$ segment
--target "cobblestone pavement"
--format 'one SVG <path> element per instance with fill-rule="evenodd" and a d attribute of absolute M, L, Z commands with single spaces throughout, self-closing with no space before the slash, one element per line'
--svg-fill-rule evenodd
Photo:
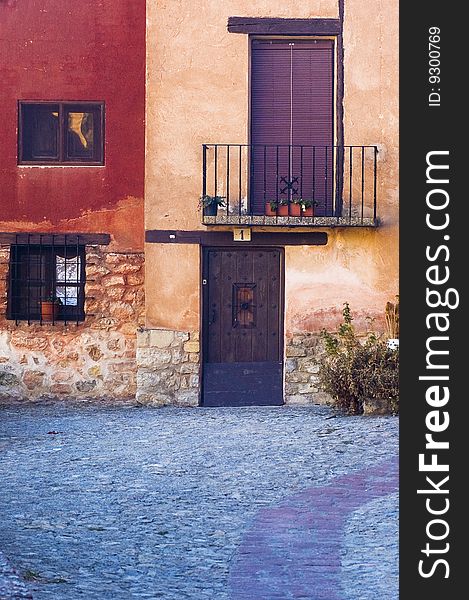
<path fill-rule="evenodd" d="M 109 407 L 51 404 L 0 407 L 0 548 L 26 580 L 35 600 L 126 600 L 137 599 L 286 600 L 293 597 L 314 600 L 397 600 L 397 419 L 393 417 L 342 417 L 323 407 L 301 407 L 217 409 Z"/>

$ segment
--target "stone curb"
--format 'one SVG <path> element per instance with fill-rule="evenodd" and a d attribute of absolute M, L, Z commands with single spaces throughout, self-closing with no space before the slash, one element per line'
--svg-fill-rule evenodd
<path fill-rule="evenodd" d="M 32 595 L 28 590 L 25 584 L 17 572 L 8 562 L 5 556 L 4 556 L 0 550 L 0 600 L 32 600 Z"/>

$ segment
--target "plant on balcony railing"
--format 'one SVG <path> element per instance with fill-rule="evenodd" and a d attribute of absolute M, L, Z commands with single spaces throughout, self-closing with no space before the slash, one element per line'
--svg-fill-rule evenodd
<path fill-rule="evenodd" d="M 266 202 L 265 209 L 265 214 L 268 216 L 288 216 L 288 208 L 289 204 L 287 199 L 280 200 L 273 200 Z"/>
<path fill-rule="evenodd" d="M 296 198 L 292 200 L 292 208 L 295 207 L 295 212 L 298 214 L 294 214 L 291 210 L 290 214 L 293 216 L 314 216 L 314 207 L 319 204 L 315 200 L 300 198 Z"/>
<path fill-rule="evenodd" d="M 204 210 L 205 224 L 217 225 L 242 223 L 278 225 L 373 226 L 377 225 L 377 166 L 378 148 L 374 146 L 321 146 L 274 144 L 204 144 L 202 159 L 202 201 L 210 212 Z M 224 207 L 224 211 L 214 211 L 220 205 Z M 271 217 L 283 217 L 274 221 Z M 211 206 L 216 198 L 216 206 Z"/>
<path fill-rule="evenodd" d="M 222 207 L 226 206 L 225 201 L 226 197 L 217 195 L 213 196 L 205 194 L 200 197 L 199 202 L 199 209 L 202 209 L 204 216 L 217 216 L 218 206 Z"/>
<path fill-rule="evenodd" d="M 314 206 L 318 205 L 317 201 L 301 198 L 295 198 L 290 200 L 284 199 L 266 202 L 265 212 L 266 216 L 291 216 L 295 217 L 312 216 L 314 215 Z"/>

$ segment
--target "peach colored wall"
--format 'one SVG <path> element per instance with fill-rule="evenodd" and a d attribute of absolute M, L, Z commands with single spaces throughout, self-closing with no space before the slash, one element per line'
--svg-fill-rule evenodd
<path fill-rule="evenodd" d="M 228 16 L 316 17 L 338 18 L 338 3 L 333 1 L 256 0 L 208 1 L 188 4 L 174 1 L 149 2 L 147 9 L 147 141 L 145 218 L 147 229 L 203 229 L 196 206 L 201 190 L 201 144 L 206 143 L 246 143 L 248 139 L 249 82 L 248 61 L 248 39 L 247 35 L 227 33 Z M 364 326 L 366 315 L 381 318 L 387 300 L 393 300 L 398 290 L 398 0 L 345 0 L 344 47 L 344 144 L 379 145 L 378 172 L 378 212 L 383 224 L 377 229 L 326 229 L 330 239 L 326 247 L 286 247 L 286 332 L 335 327 L 344 301 L 349 301 L 358 323 Z M 176 246 L 170 248 L 147 244 L 147 325 L 186 331 L 197 326 L 199 317 L 199 254 L 196 247 Z M 164 277 L 171 277 L 164 286 L 157 285 Z"/>

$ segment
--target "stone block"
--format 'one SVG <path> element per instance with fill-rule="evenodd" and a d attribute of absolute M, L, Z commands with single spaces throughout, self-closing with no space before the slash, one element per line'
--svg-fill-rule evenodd
<path fill-rule="evenodd" d="M 184 351 L 190 353 L 198 353 L 200 348 L 199 342 L 197 341 L 188 341 L 184 343 Z"/>
<path fill-rule="evenodd" d="M 291 373 L 298 369 L 298 363 L 296 359 L 292 358 L 287 358 L 285 362 L 285 372 L 287 373 Z"/>
<path fill-rule="evenodd" d="M 87 381 L 80 381 L 76 382 L 75 386 L 77 390 L 78 391 L 84 393 L 92 391 L 96 386 L 97 384 L 98 383 L 94 380 L 91 380 Z"/>
<path fill-rule="evenodd" d="M 118 286 L 124 286 L 126 282 L 125 283 L 125 278 L 121 275 L 110 275 L 102 278 L 102 283 L 105 287 Z"/>
<path fill-rule="evenodd" d="M 2 386 L 6 387 L 15 385 L 19 383 L 19 379 L 18 378 L 15 374 L 5 371 L 0 371 L 0 386 Z"/>
<path fill-rule="evenodd" d="M 288 395 L 293 395 L 298 393 L 298 385 L 300 384 L 295 383 L 291 383 L 287 381 L 285 384 L 285 394 Z"/>
<path fill-rule="evenodd" d="M 142 264 L 131 264 L 127 262 L 126 262 L 115 265 L 113 268 L 113 273 L 126 274 L 138 272 L 142 268 Z"/>
<path fill-rule="evenodd" d="M 171 364 L 171 353 L 169 350 L 152 348 L 138 348 L 137 351 L 137 366 L 143 368 L 153 368 L 158 369 L 165 365 Z"/>
<path fill-rule="evenodd" d="M 136 364 L 135 361 L 129 360 L 123 360 L 116 362 L 112 362 L 108 365 L 108 369 L 110 373 L 116 373 L 131 372 L 135 371 Z"/>
<path fill-rule="evenodd" d="M 293 394 L 289 395 L 286 395 L 285 399 L 285 403 L 289 405 L 302 405 L 311 404 L 311 398 L 305 395 L 301 394 Z"/>
<path fill-rule="evenodd" d="M 88 370 L 88 374 L 92 377 L 93 377 L 97 378 L 102 377 L 101 367 L 99 365 L 95 365 L 95 366 L 89 368 Z"/>
<path fill-rule="evenodd" d="M 108 341 L 106 345 L 108 350 L 115 352 L 123 349 L 123 340 L 122 340 L 118 338 L 113 338 Z"/>
<path fill-rule="evenodd" d="M 290 383 L 305 383 L 309 381 L 310 377 L 309 373 L 305 373 L 300 371 L 294 371 L 296 372 L 291 372 L 286 375 L 286 380 Z"/>
<path fill-rule="evenodd" d="M 136 272 L 138 273 L 131 273 L 126 276 L 126 280 L 128 285 L 134 286 L 141 285 L 144 283 L 144 277 L 143 273 Z"/>
<path fill-rule="evenodd" d="M 44 335 L 36 335 L 32 332 L 26 332 L 20 330 L 11 332 L 11 339 L 10 343 L 13 348 L 22 348 L 30 350 L 43 351 L 48 347 L 49 343 L 48 337 Z"/>
<path fill-rule="evenodd" d="M 189 387 L 194 388 L 198 388 L 199 384 L 199 376 L 198 374 L 194 374 L 190 376 L 189 381 Z"/>
<path fill-rule="evenodd" d="M 23 373 L 23 381 L 24 385 L 29 389 L 27 390 L 33 390 L 37 388 L 42 386 L 44 382 L 44 375 L 45 375 L 43 371 L 32 371 L 28 370 Z"/>
<path fill-rule="evenodd" d="M 67 382 L 70 378 L 70 373 L 66 371 L 54 371 L 51 376 L 51 381 L 60 383 Z"/>
<path fill-rule="evenodd" d="M 149 346 L 153 347 L 162 348 L 166 348 L 170 346 L 174 339 L 174 332 L 170 330 L 154 329 L 149 331 Z"/>
<path fill-rule="evenodd" d="M 181 342 L 184 342 L 189 340 L 189 333 L 183 332 L 175 332 L 175 338 Z"/>
<path fill-rule="evenodd" d="M 144 330 L 137 330 L 137 347 L 141 348 L 145 348 L 149 347 L 150 343 L 150 330 L 142 329 Z"/>
<path fill-rule="evenodd" d="M 162 393 L 157 391 L 137 390 L 136 397 L 136 401 L 140 404 L 148 405 L 161 406 L 175 403 L 172 395 Z"/>
<path fill-rule="evenodd" d="M 124 296 L 125 290 L 123 287 L 119 286 L 112 286 L 114 287 L 109 287 L 106 293 L 106 297 L 111 300 L 116 301 L 116 302 L 122 300 L 123 296 Z"/>
<path fill-rule="evenodd" d="M 143 390 L 147 390 L 161 387 L 160 384 L 162 379 L 164 378 L 161 372 L 156 372 L 152 371 L 148 372 L 144 371 L 138 371 L 137 376 L 137 383 L 138 389 Z"/>
<path fill-rule="evenodd" d="M 110 270 L 101 264 L 95 263 L 88 264 L 87 261 L 86 272 L 86 280 L 92 279 L 106 275 L 110 273 Z"/>
<path fill-rule="evenodd" d="M 307 384 L 299 386 L 298 391 L 301 394 L 311 394 L 319 392 L 318 387 L 310 383 Z"/>
<path fill-rule="evenodd" d="M 63 383 L 56 383 L 52 385 L 51 385 L 49 389 L 49 390 L 51 394 L 64 395 L 70 395 L 72 392 L 72 388 L 69 384 Z"/>
<path fill-rule="evenodd" d="M 187 362 L 187 363 L 182 364 L 179 368 L 179 372 L 182 374 L 194 374 L 199 372 L 199 365 L 194 363 Z"/>
<path fill-rule="evenodd" d="M 190 333 L 190 340 L 193 341 L 199 341 L 200 337 L 199 332 L 197 331 Z"/>
<path fill-rule="evenodd" d="M 104 355 L 100 348 L 96 345 L 94 344 L 92 345 L 87 347 L 86 350 L 88 354 L 93 361 L 98 362 Z"/>
<path fill-rule="evenodd" d="M 288 358 L 305 357 L 307 354 L 306 349 L 302 347 L 287 346 L 286 351 L 286 357 Z"/>
<path fill-rule="evenodd" d="M 175 347 L 177 348 L 172 348 L 171 352 L 172 358 L 172 364 L 177 365 L 183 362 L 187 355 L 180 347 Z"/>
<path fill-rule="evenodd" d="M 120 301 L 116 302 L 112 302 L 110 305 L 110 312 L 113 318 L 118 321 L 127 321 L 132 318 L 133 314 L 134 314 L 134 310 L 133 306 L 127 303 Z"/>
<path fill-rule="evenodd" d="M 199 396 L 198 391 L 194 390 L 180 390 L 175 397 L 177 404 L 188 406 L 197 406 L 198 404 Z"/>

